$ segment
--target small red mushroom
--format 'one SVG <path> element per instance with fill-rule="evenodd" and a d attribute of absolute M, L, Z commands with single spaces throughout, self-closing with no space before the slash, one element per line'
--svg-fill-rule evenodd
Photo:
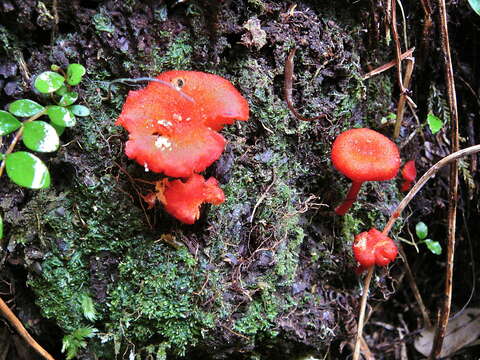
<path fill-rule="evenodd" d="M 217 132 L 226 124 L 231 124 L 235 120 L 247 120 L 249 115 L 248 103 L 228 80 L 216 75 L 192 71 L 169 71 L 157 76 L 158 80 L 172 84 L 170 86 L 157 82 L 151 82 L 146 88 L 136 91 L 130 91 L 116 124 L 124 127 L 129 133 L 129 139 L 126 144 L 125 151 L 128 157 L 134 159 L 146 169 L 173 177 L 188 177 L 205 169 L 221 156 L 226 140 Z"/>
<path fill-rule="evenodd" d="M 413 182 L 415 181 L 417 174 L 416 168 L 414 160 L 409 160 L 404 166 L 401 172 L 403 180 L 400 191 L 404 192 L 408 191 L 411 187 Z"/>
<path fill-rule="evenodd" d="M 383 135 L 373 130 L 365 128 L 347 130 L 340 134 L 336 139 L 333 144 L 331 157 L 334 167 L 339 171 L 352 180 L 352 184 L 344 202 L 334 210 L 339 215 L 343 215 L 350 209 L 357 197 L 359 191 L 363 182 L 368 181 L 377 181 L 390 180 L 397 174 L 400 164 L 400 159 L 398 147 L 393 142 Z"/>
<path fill-rule="evenodd" d="M 367 232 L 363 232 L 354 237 L 353 250 L 355 258 L 359 264 L 359 270 L 362 271 L 375 265 L 380 266 L 386 266 L 395 259 L 398 253 L 398 249 L 393 240 L 376 229 L 373 228 Z"/>
<path fill-rule="evenodd" d="M 188 224 L 193 224 L 200 216 L 200 207 L 202 203 L 210 203 L 215 205 L 219 205 L 225 201 L 225 197 L 222 189 L 218 186 L 218 182 L 215 178 L 211 177 L 206 181 L 202 175 L 194 174 L 185 182 L 177 179 L 172 181 L 164 179 L 157 183 L 157 192 L 156 197 L 164 205 L 166 212 L 173 216 L 182 222 Z"/>

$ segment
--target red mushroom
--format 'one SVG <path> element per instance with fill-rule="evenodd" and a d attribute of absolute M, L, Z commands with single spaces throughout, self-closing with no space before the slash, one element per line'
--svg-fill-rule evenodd
<path fill-rule="evenodd" d="M 367 232 L 363 232 L 355 236 L 353 247 L 354 256 L 360 266 L 361 271 L 375 265 L 380 266 L 386 266 L 395 259 L 398 253 L 398 248 L 391 238 L 374 228 L 373 228 Z"/>
<path fill-rule="evenodd" d="M 415 162 L 414 160 L 409 160 L 404 166 L 401 173 L 404 181 L 402 182 L 401 189 L 399 189 L 403 192 L 409 191 L 411 187 L 413 182 L 415 181 L 417 173 L 416 169 Z"/>
<path fill-rule="evenodd" d="M 356 199 L 359 191 L 363 182 L 368 181 L 377 181 L 390 180 L 397 174 L 400 164 L 400 159 L 398 147 L 393 142 L 383 135 L 370 129 L 362 128 L 348 130 L 340 134 L 334 142 L 331 156 L 334 167 L 339 171 L 352 180 L 352 184 L 344 202 L 334 210 L 339 215 L 344 215 L 350 208 Z"/>
<path fill-rule="evenodd" d="M 168 86 L 162 83 L 152 82 L 144 89 L 129 92 L 128 96 L 116 125 L 121 125 L 130 133 L 125 150 L 128 157 L 134 159 L 147 169 L 174 177 L 188 177 L 205 169 L 220 157 L 225 145 L 225 139 L 216 131 L 236 120 L 247 120 L 249 115 L 248 103 L 233 86 L 230 82 L 216 75 L 190 71 L 169 71 L 156 78 L 173 86 Z"/>
<path fill-rule="evenodd" d="M 200 216 L 200 207 L 202 203 L 210 203 L 215 205 L 219 205 L 225 201 L 225 197 L 222 189 L 218 186 L 218 182 L 215 178 L 211 177 L 206 181 L 202 175 L 194 174 L 185 182 L 177 179 L 172 181 L 164 179 L 157 183 L 157 192 L 156 197 L 164 205 L 166 212 L 173 216 L 182 222 L 188 224 L 193 224 Z"/>

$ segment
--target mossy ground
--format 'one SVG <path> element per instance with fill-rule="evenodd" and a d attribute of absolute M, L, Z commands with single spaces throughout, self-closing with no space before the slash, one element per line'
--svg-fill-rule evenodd
<path fill-rule="evenodd" d="M 287 347 L 286 355 L 296 348 L 326 349 L 333 338 L 346 331 L 342 322 L 342 310 L 328 298 L 332 291 L 341 295 L 356 285 L 351 274 L 355 266 L 349 251 L 354 234 L 381 225 L 397 197 L 394 182 L 367 186 L 353 212 L 341 220 L 335 220 L 327 210 L 340 201 L 349 184 L 330 166 L 329 151 L 333 137 L 346 128 L 368 124 L 372 113 L 383 108 L 378 86 L 366 86 L 360 79 L 358 26 L 344 22 L 332 6 L 298 4 L 296 17 L 288 18 L 288 7 L 265 1 L 249 1 L 244 8 L 224 7 L 198 2 L 176 7 L 157 6 L 140 9 L 134 1 L 120 6 L 112 1 L 77 15 L 78 27 L 92 36 L 93 51 L 83 35 L 60 31 L 54 45 L 28 59 L 33 71 L 46 69 L 51 63 L 84 62 L 88 70 L 81 97 L 93 114 L 67 134 L 66 145 L 50 161 L 54 183 L 52 189 L 28 194 L 18 203 L 2 201 L 10 242 L 19 248 L 39 248 L 44 257 L 32 260 L 42 270 L 30 274 L 28 283 L 44 316 L 53 321 L 67 334 L 87 325 L 98 329 L 84 353 L 107 359 L 133 354 L 138 358 L 192 355 L 195 347 L 218 359 L 236 351 L 259 358 L 275 353 L 267 344 Z M 222 206 L 207 208 L 199 224 L 188 228 L 169 219 L 160 209 L 145 215 L 125 171 L 136 177 L 146 176 L 141 168 L 123 155 L 124 131 L 113 125 L 128 89 L 118 84 L 113 87 L 112 96 L 107 99 L 108 81 L 120 77 L 150 76 L 172 68 L 210 71 L 229 78 L 248 100 L 251 108 L 251 120 L 231 126 L 222 131 L 229 142 L 223 157 L 208 172 L 220 178 L 227 200 Z M 329 122 L 300 122 L 291 117 L 283 98 L 283 66 L 287 53 L 296 44 L 304 44 L 297 53 L 294 101 L 306 117 L 328 112 Z M 267 8 L 276 14 L 265 24 L 267 44 L 259 50 L 242 44 L 243 23 L 251 17 L 263 16 Z M 82 295 L 92 298 L 97 320 L 88 320 L 80 300 Z M 188 245 L 177 249 L 160 240 L 164 234 Z M 138 18 L 109 16 L 113 10 L 137 14 Z M 389 83 L 385 84 L 384 98 L 390 95 Z M 125 23 L 136 31 L 135 39 L 126 27 Z M 93 28 L 86 21 L 93 18 Z M 147 226 L 146 216 L 154 226 Z M 380 193 L 388 192 L 387 200 Z"/>

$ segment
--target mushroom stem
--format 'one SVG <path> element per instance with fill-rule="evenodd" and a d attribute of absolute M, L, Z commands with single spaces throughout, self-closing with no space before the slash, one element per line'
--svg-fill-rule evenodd
<path fill-rule="evenodd" d="M 346 214 L 353 204 L 357 198 L 360 189 L 363 182 L 352 181 L 352 183 L 349 191 L 343 203 L 336 208 L 335 211 L 336 214 L 342 216 Z"/>

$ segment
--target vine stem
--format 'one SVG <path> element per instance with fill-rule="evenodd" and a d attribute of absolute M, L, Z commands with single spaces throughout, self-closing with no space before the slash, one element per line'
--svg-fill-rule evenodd
<path fill-rule="evenodd" d="M 23 134 L 24 127 L 22 126 L 17 132 L 15 136 L 4 155 L 4 158 L 0 166 L 0 178 L 3 174 L 3 172 L 5 168 L 6 162 L 6 156 L 13 152 L 14 149 L 16 145 L 21 138 Z M 26 123 L 31 122 L 37 119 L 42 116 L 47 112 L 47 108 L 45 108 L 45 109 L 41 111 L 24 121 L 23 123 Z"/>
<path fill-rule="evenodd" d="M 382 232 L 384 235 L 388 235 L 395 222 L 399 217 L 405 208 L 413 198 L 422 188 L 430 178 L 432 178 L 441 168 L 453 162 L 455 165 L 457 160 L 465 156 L 471 155 L 480 152 L 480 145 L 475 145 L 470 147 L 457 151 L 445 157 L 440 160 L 430 168 L 423 175 L 404 198 L 397 206 L 390 217 Z M 352 360 L 358 360 L 360 355 L 360 341 L 362 337 L 367 300 L 369 288 L 374 269 L 373 265 L 368 271 L 364 284 L 364 288 L 361 301 L 354 352 Z"/>
<path fill-rule="evenodd" d="M 52 356 L 35 341 L 15 315 L 4 301 L 0 297 L 0 310 L 3 315 L 11 324 L 17 331 L 20 335 L 37 353 L 47 360 L 56 360 Z"/>

